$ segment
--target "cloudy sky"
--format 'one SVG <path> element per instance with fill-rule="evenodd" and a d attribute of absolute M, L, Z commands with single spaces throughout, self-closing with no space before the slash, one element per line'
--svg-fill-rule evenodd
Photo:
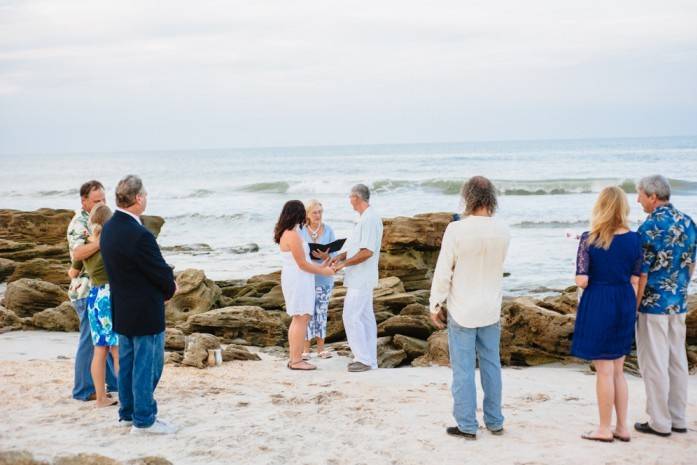
<path fill-rule="evenodd" d="M 697 135 L 697 2 L 628 0 L 376 1 L 326 0 L 127 1 L 76 0 L 16 1 L 0 0 L 0 153 L 65 152 L 479 140 L 682 135 Z"/>

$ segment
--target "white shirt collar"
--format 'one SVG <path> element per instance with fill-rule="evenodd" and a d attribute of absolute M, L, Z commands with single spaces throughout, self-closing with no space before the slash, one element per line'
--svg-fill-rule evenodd
<path fill-rule="evenodd" d="M 119 211 L 128 215 L 135 219 L 140 225 L 144 225 L 143 224 L 140 218 L 136 215 L 124 209 L 117 207 L 116 206 L 116 211 Z"/>

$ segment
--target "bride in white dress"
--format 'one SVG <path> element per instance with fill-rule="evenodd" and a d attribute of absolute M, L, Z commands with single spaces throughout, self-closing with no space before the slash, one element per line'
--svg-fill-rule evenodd
<path fill-rule="evenodd" d="M 300 237 L 299 228 L 303 226 L 306 220 L 306 212 L 303 203 L 297 200 L 292 200 L 285 203 L 275 228 L 274 235 L 275 242 L 279 244 L 283 262 L 281 277 L 282 290 L 286 305 L 286 311 L 292 318 L 288 333 L 290 359 L 287 367 L 294 370 L 313 370 L 317 367 L 302 360 L 302 351 L 308 323 L 314 311 L 315 301 L 315 285 L 314 274 L 330 276 L 335 273 L 333 269 L 327 265 L 328 261 L 318 265 L 311 262 L 308 244 Z"/>

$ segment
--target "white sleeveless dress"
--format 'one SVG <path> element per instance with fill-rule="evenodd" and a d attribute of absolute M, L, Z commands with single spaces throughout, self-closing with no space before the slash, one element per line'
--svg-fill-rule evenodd
<path fill-rule="evenodd" d="M 296 315 L 311 315 L 314 313 L 315 301 L 315 283 L 314 274 L 302 270 L 298 266 L 290 251 L 285 252 L 281 251 L 283 265 L 281 275 L 281 281 L 282 291 L 285 301 L 287 314 L 291 316 Z M 303 240 L 303 247 L 305 254 L 305 259 L 310 263 L 310 250 L 307 243 Z"/>

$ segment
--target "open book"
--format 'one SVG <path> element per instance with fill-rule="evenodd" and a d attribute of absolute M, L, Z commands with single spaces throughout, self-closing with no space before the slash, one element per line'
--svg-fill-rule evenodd
<path fill-rule="evenodd" d="M 318 250 L 324 252 L 332 253 L 337 252 L 342 248 L 346 240 L 347 239 L 338 239 L 328 244 L 308 243 L 310 250 L 311 257 L 313 252 Z"/>

